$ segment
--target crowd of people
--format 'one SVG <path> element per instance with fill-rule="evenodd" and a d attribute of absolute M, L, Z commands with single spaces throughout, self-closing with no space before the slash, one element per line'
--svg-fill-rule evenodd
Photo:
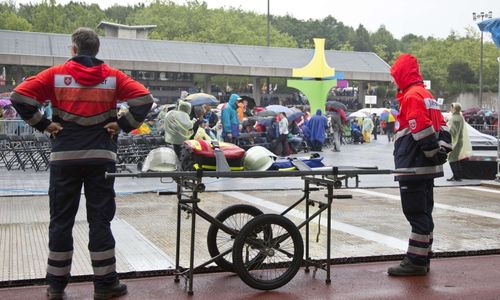
<path fill-rule="evenodd" d="M 172 145 L 179 158 L 183 142 L 191 139 L 214 140 L 232 143 L 247 149 L 254 145 L 263 145 L 278 156 L 286 156 L 303 151 L 322 151 L 325 144 L 333 147 L 332 151 L 336 152 L 340 151 L 341 145 L 351 143 L 356 144 L 369 143 L 372 139 L 376 140 L 379 134 L 387 134 L 389 143 L 394 140 L 394 120 L 389 122 L 382 120 L 375 114 L 365 118 L 346 118 L 343 109 L 329 107 L 325 114 L 320 108 L 312 114 L 302 106 L 295 108 L 294 113 L 268 111 L 264 108 L 249 104 L 247 97 L 241 97 L 237 94 L 232 94 L 228 102 L 215 107 L 207 104 L 192 106 L 189 100 L 184 99 L 188 94 L 184 93 L 175 105 L 171 104 L 159 106 L 154 105 L 145 122 L 130 134 L 159 134 L 164 136 L 167 143 Z M 119 114 L 125 113 L 127 109 L 122 109 Z"/>

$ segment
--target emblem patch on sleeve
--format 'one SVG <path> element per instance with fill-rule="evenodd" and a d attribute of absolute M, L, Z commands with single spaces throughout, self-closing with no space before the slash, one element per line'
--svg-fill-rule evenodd
<path fill-rule="evenodd" d="M 409 120 L 409 126 L 411 130 L 415 130 L 417 127 L 417 123 L 415 119 L 411 119 L 413 120 Z"/>

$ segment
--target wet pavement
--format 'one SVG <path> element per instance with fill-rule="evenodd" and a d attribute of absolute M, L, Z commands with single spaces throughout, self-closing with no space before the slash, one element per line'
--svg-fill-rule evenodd
<path fill-rule="evenodd" d="M 394 143 L 388 143 L 384 135 L 377 140 L 367 144 L 357 145 L 352 144 L 342 145 L 341 152 L 334 152 L 329 148 L 325 148 L 319 154 L 324 157 L 323 163 L 328 166 L 342 166 L 371 167 L 376 166 L 380 169 L 394 169 L 392 152 Z M 0 166 L 0 196 L 20 195 L 47 194 L 48 186 L 48 172 L 35 172 L 31 170 L 23 171 L 8 171 Z M 203 180 L 209 191 L 236 190 L 250 190 L 300 189 L 303 185 L 299 178 L 288 178 L 284 180 L 280 178 L 253 179 L 223 178 L 217 179 L 210 178 Z M 156 178 L 117 178 L 115 188 L 118 194 L 168 190 L 175 190 L 175 184 L 167 180 L 163 182 Z M 396 187 L 398 183 L 393 180 L 393 175 L 360 175 L 360 188 L 387 187 Z M 434 181 L 437 186 L 480 185 L 482 180 L 465 180 L 461 182 L 450 182 L 445 180 L 453 175 L 448 164 L 444 164 L 445 176 Z M 496 151 L 475 151 L 473 155 L 487 155 L 496 156 Z M 294 156 L 306 156 L 312 153 L 301 153 Z M 350 180 L 349 185 L 354 187 L 354 181 Z M 130 166 L 135 172 L 136 166 Z"/>
<path fill-rule="evenodd" d="M 500 284 L 498 278 L 499 256 L 485 256 L 447 259 L 437 259 L 430 276 L 405 280 L 389 278 L 385 273 L 388 262 L 353 265 L 334 265 L 331 285 L 324 285 L 324 272 L 318 271 L 318 280 L 300 272 L 292 282 L 276 291 L 264 293 L 250 289 L 236 277 L 223 273 L 211 275 L 195 275 L 195 296 L 205 299 L 243 299 L 250 298 L 275 299 L 285 297 L 293 299 L 400 299 L 410 295 L 414 298 L 471 299 L 500 299 Z M 117 242 L 117 268 L 120 273 L 169 270 L 174 265 L 175 251 L 176 198 L 172 196 L 160 196 L 155 192 L 176 189 L 173 183 L 163 183 L 158 179 L 117 178 L 117 213 L 112 225 Z M 401 211 L 398 188 L 391 175 L 368 175 L 360 177 L 360 189 L 336 189 L 335 194 L 351 194 L 353 199 L 334 199 L 332 214 L 332 256 L 337 259 L 357 257 L 377 257 L 402 254 L 406 251 L 409 226 Z M 48 203 L 48 172 L 8 171 L 0 169 L 0 286 L 8 286 L 9 282 L 30 282 L 44 277 L 47 251 Z M 481 180 L 465 180 L 460 183 L 445 181 L 452 173 L 446 164 L 445 169 L 446 176 L 436 180 L 434 217 L 436 225 L 434 250 L 439 254 L 493 251 L 500 249 L 500 189 L 480 185 Z M 279 213 L 301 196 L 302 180 L 293 178 L 239 179 L 209 179 L 203 180 L 209 192 L 202 193 L 200 207 L 213 216 L 230 205 L 245 204 L 256 206 L 266 213 Z M 326 165 L 361 166 L 377 166 L 382 169 L 392 169 L 392 145 L 380 139 L 377 143 L 344 146 L 339 154 L 327 149 L 323 152 Z M 132 292 L 126 299 L 160 299 L 183 298 L 183 288 L 172 283 L 172 278 L 128 279 Z M 88 253 L 86 249 L 88 231 L 85 214 L 84 196 L 75 225 L 75 252 L 72 275 L 91 275 Z M 314 220 L 311 226 L 311 256 L 315 259 L 325 259 L 326 233 L 326 214 L 322 214 L 321 222 Z M 196 228 L 195 265 L 209 258 L 206 241 L 209 224 L 199 217 Z M 41 286 L 28 288 L 0 289 L 0 299 L 43 299 Z M 181 241 L 181 265 L 188 265 L 187 251 L 189 243 L 190 220 L 182 213 L 183 233 Z M 68 291 L 71 299 L 84 299 L 91 296 L 89 282 L 71 285 Z M 304 219 L 304 206 L 299 206 L 286 215 L 297 225 Z M 325 189 L 311 194 L 313 199 L 322 199 Z M 485 291 L 484 297 L 478 295 L 478 291 Z M 486 278 L 481 278 L 480 265 Z"/>

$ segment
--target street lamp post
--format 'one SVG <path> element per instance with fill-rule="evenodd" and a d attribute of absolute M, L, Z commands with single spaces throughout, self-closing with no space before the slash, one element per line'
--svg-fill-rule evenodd
<path fill-rule="evenodd" d="M 267 31 L 266 40 L 266 44 L 269 48 L 270 44 L 270 0 L 267 0 Z"/>
<path fill-rule="evenodd" d="M 270 0 L 267 0 L 267 27 L 266 42 L 266 46 L 269 47 L 270 45 Z M 266 97 L 269 97 L 270 91 L 270 80 L 269 75 L 266 79 L 266 93 L 268 96 Z"/>
<path fill-rule="evenodd" d="M 483 33 L 481 30 L 480 43 L 480 60 L 479 81 L 479 107 L 482 108 L 483 92 Z M 473 20 L 476 21 L 482 21 L 485 19 L 491 19 L 492 17 L 492 11 L 487 12 L 489 13 L 482 12 L 478 13 L 473 12 Z"/>
<path fill-rule="evenodd" d="M 500 55 L 497 59 L 497 60 L 499 64 L 499 78 L 497 106 L 496 112 L 497 110 L 497 170 L 496 181 L 500 183 L 500 124 L 498 120 L 500 120 Z"/>

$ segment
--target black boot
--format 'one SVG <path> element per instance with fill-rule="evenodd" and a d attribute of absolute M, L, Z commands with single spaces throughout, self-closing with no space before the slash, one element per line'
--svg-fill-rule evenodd
<path fill-rule="evenodd" d="M 388 270 L 388 274 L 392 276 L 419 276 L 426 275 L 428 271 L 427 272 L 429 266 L 425 265 L 424 266 L 413 264 L 406 256 L 400 263 L 398 266 L 394 267 L 390 267 Z"/>
<path fill-rule="evenodd" d="M 56 289 L 49 286 L 47 289 L 46 293 L 49 300 L 62 300 L 65 298 L 65 294 L 64 289 Z"/>
<path fill-rule="evenodd" d="M 127 286 L 118 281 L 113 285 L 108 287 L 96 288 L 94 290 L 94 300 L 105 300 L 124 295 L 127 293 Z"/>

